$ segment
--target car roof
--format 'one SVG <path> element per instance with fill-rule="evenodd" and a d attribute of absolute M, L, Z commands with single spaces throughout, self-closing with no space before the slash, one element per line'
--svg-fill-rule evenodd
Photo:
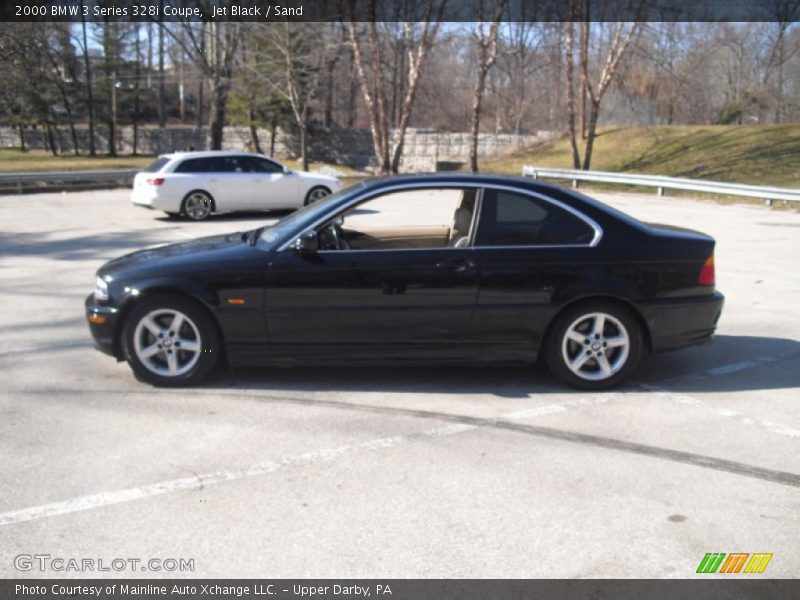
<path fill-rule="evenodd" d="M 258 153 L 246 151 L 231 151 L 213 150 L 211 151 L 182 151 L 163 154 L 159 155 L 159 158 L 176 159 L 180 159 L 189 157 L 194 158 L 222 157 L 227 156 L 234 156 L 249 155 L 267 158 L 274 161 L 271 157 Z"/>
<path fill-rule="evenodd" d="M 555 190 L 564 190 L 561 186 L 546 183 L 528 177 L 507 175 L 492 173 L 441 172 L 437 173 L 404 174 L 369 178 L 364 182 L 367 186 L 376 188 L 403 183 L 416 184 L 454 184 L 465 183 L 489 185 L 507 185 L 515 187 L 523 187 L 544 192 Z"/>
<path fill-rule="evenodd" d="M 530 177 L 485 173 L 446 172 L 445 173 L 407 174 L 370 178 L 362 183 L 369 189 L 378 190 L 384 187 L 405 183 L 409 184 L 456 185 L 467 183 L 474 185 L 497 185 L 521 188 L 550 197 L 579 210 L 586 215 L 605 224 L 610 220 L 641 230 L 645 226 L 629 215 L 598 200 L 557 184 L 544 182 Z"/>

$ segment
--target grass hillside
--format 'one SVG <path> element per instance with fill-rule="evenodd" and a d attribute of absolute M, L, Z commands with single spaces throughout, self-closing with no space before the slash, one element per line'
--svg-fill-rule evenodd
<path fill-rule="evenodd" d="M 595 170 L 621 172 L 631 172 L 794 188 L 800 188 L 800 124 L 767 126 L 681 126 L 614 128 L 603 129 L 596 139 L 591 168 Z M 482 160 L 479 165 L 482 171 L 519 175 L 524 164 L 546 167 L 572 168 L 569 139 L 561 138 L 499 158 Z"/>
<path fill-rule="evenodd" d="M 79 170 L 133 168 L 143 168 L 153 161 L 153 157 L 141 156 L 134 157 L 128 156 L 113 157 L 101 156 L 93 157 L 85 156 L 75 156 L 71 154 L 60 155 L 55 157 L 46 151 L 34 150 L 23 152 L 13 149 L 0 149 L 0 172 L 63 170 Z"/>

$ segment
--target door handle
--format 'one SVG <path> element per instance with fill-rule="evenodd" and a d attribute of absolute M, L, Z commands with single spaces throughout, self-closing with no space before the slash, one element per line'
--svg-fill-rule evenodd
<path fill-rule="evenodd" d="M 456 258 L 437 263 L 436 267 L 442 269 L 446 269 L 454 272 L 461 273 L 471 269 L 475 268 L 476 264 L 474 260 L 466 258 Z"/>

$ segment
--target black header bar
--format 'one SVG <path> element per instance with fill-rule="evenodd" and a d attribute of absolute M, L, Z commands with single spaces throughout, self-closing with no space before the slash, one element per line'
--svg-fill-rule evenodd
<path fill-rule="evenodd" d="M 359 21 L 421 21 L 432 19 L 448 22 L 486 21 L 494 18 L 498 0 L 4 0 L 0 5 L 0 16 L 3 21 L 49 21 L 70 22 L 134 21 L 261 22 L 288 20 L 302 22 Z M 756 22 L 793 21 L 798 19 L 800 8 L 792 0 L 509 0 L 500 18 L 504 21 L 536 21 L 540 22 L 595 21 Z"/>

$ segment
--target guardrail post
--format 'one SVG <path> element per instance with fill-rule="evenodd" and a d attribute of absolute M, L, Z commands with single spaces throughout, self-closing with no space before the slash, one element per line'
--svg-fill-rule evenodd
<path fill-rule="evenodd" d="M 663 197 L 664 195 L 664 188 L 661 186 L 660 185 L 657 189 L 657 196 L 659 197 Z"/>
<path fill-rule="evenodd" d="M 773 200 L 769 198 L 767 199 L 765 199 L 765 205 L 768 207 L 772 207 L 773 205 Z"/>
<path fill-rule="evenodd" d="M 577 179 L 573 179 L 572 182 L 572 187 L 577 189 L 578 187 L 578 181 Z"/>
<path fill-rule="evenodd" d="M 21 181 L 18 181 L 16 184 L 17 193 L 19 194 L 23 194 L 23 185 Z"/>

